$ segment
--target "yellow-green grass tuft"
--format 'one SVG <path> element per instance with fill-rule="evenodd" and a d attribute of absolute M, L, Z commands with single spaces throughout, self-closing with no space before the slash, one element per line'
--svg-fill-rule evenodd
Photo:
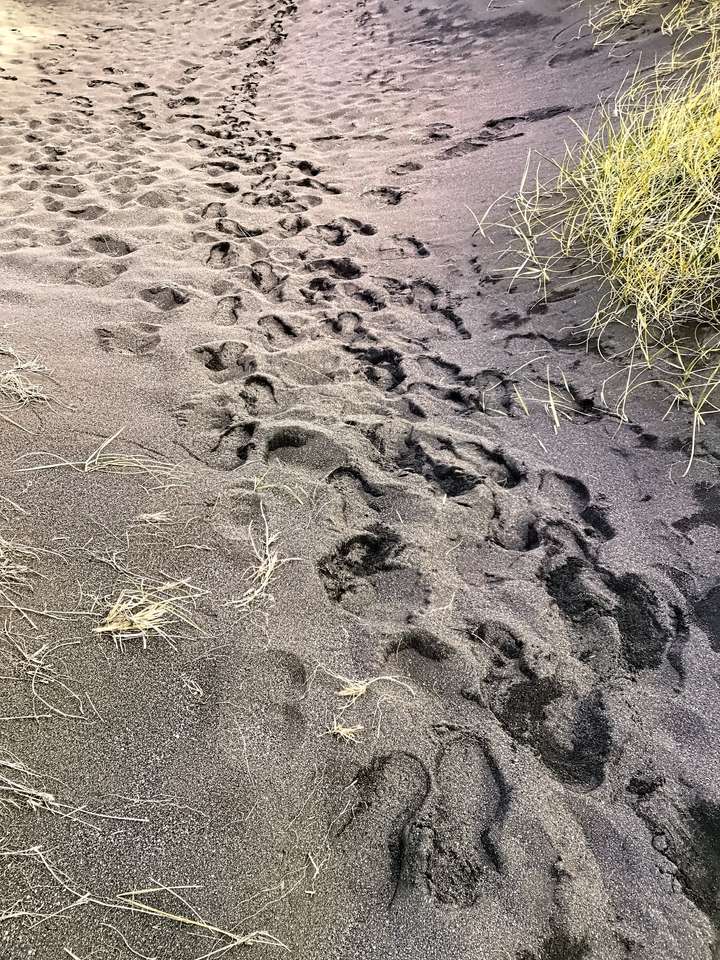
<path fill-rule="evenodd" d="M 649 15 L 658 15 L 664 33 L 672 35 L 689 36 L 708 31 L 713 31 L 720 27 L 720 0 L 600 0 L 591 3 L 590 22 L 601 42 L 614 37 L 618 30 L 635 23 L 641 17 Z"/>
<path fill-rule="evenodd" d="M 567 149 L 551 178 L 543 183 L 539 173 L 531 186 L 527 174 L 507 224 L 514 234 L 513 253 L 521 255 L 519 273 L 535 275 L 543 291 L 551 280 L 578 279 L 600 292 L 597 310 L 589 323 L 589 333 L 601 340 L 609 325 L 617 321 L 632 332 L 629 361 L 616 412 L 623 417 L 626 398 L 638 383 L 653 380 L 668 387 L 674 403 L 685 402 L 693 410 L 696 429 L 708 414 L 718 412 L 720 376 L 720 77 L 703 78 L 699 73 L 681 80 L 638 86 L 600 113 L 592 133 L 583 132 L 578 146 Z"/>

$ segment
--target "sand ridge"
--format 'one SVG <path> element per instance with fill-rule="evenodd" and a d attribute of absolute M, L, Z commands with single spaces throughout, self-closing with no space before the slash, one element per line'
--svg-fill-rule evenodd
<path fill-rule="evenodd" d="M 52 792 L 54 800 L 6 808 L 0 875 L 3 956 L 196 958 L 229 952 L 310 957 L 459 957 L 525 960 L 710 959 L 717 950 L 720 812 L 717 770 L 717 438 L 709 430 L 692 475 L 683 479 L 687 425 L 663 419 L 659 393 L 639 397 L 623 427 L 601 409 L 603 366 L 571 328 L 589 312 L 585 293 L 566 285 L 541 305 L 531 284 L 501 277 L 497 248 L 476 232 L 473 215 L 519 182 L 528 148 L 554 150 L 628 68 L 578 33 L 578 13 L 553 0 L 488 9 L 472 1 L 266 0 L 244 3 L 128 2 L 71 6 L 11 2 L 3 12 L 0 246 L 1 335 L 23 357 L 38 355 L 52 370 L 52 408 L 20 411 L 2 432 L 3 507 L 5 541 L 34 547 L 32 593 L 12 594 L 4 656 L 1 774 Z M 176 615 L 143 642 L 96 631 L 119 596 L 169 585 Z M 14 644 L 45 659 L 44 705 Z M 72 470 L 115 433 L 105 470 Z M 123 892 L 151 889 L 141 900 L 184 921 L 126 908 Z M 656 39 L 649 24 L 634 39 L 650 51 Z M 215 930 L 193 927 L 196 909 Z"/>

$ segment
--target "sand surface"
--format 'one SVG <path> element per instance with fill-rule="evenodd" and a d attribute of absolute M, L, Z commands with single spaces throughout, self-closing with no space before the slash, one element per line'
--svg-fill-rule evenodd
<path fill-rule="evenodd" d="M 566 284 L 541 305 L 530 283 L 500 278 L 497 247 L 476 233 L 473 215 L 519 183 L 529 149 L 555 154 L 635 61 L 578 34 L 584 12 L 553 0 L 493 6 L 481 0 L 131 0 L 54 3 L 7 0 L 0 13 L 0 338 L 22 358 L 40 357 L 53 378 L 35 378 L 54 403 L 27 407 L 0 423 L 3 539 L 28 548 L 26 588 L 2 594 L 0 765 L 0 955 L 37 960 L 285 956 L 314 960 L 711 960 L 720 950 L 720 760 L 717 434 L 708 429 L 687 478 L 688 428 L 682 417 L 665 421 L 661 390 L 636 396 L 626 426 L 602 411 L 601 386 L 610 371 L 571 329 L 592 311 L 590 296 Z M 175 582 L 176 614 L 144 642 L 96 631 L 118 596 Z M 101 470 L 76 469 L 103 441 L 120 431 Z M 140 901 L 181 920 L 132 909 L 127 891 L 152 888 Z M 650 25 L 636 30 L 632 58 L 656 42 Z M 266 942 L 239 947 L 231 936 L 255 932 Z M 547 387 L 563 404 L 556 432 Z"/>

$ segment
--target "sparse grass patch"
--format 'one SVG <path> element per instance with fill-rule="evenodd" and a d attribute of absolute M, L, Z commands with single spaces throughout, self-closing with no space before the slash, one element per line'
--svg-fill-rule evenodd
<path fill-rule="evenodd" d="M 41 779 L 37 773 L 15 758 L 9 755 L 2 755 L 0 759 L 0 809 L 10 809 L 19 810 L 23 808 L 29 808 L 36 812 L 40 810 L 62 816 L 66 813 L 62 805 L 58 803 L 54 795 L 36 784 L 37 780 Z"/>
<path fill-rule="evenodd" d="M 381 675 L 365 678 L 351 678 L 343 676 L 331 670 L 322 664 L 318 664 L 308 680 L 308 690 L 317 672 L 321 671 L 341 684 L 335 691 L 335 696 L 344 701 L 339 710 L 333 713 L 332 719 L 324 733 L 346 743 L 356 743 L 365 729 L 364 724 L 345 722 L 345 714 L 376 685 L 389 685 L 398 687 L 415 697 L 415 690 L 401 677 L 390 675 Z M 375 710 L 376 722 L 376 731 L 378 736 L 382 717 L 381 705 L 387 695 L 381 695 L 378 699 Z"/>
<path fill-rule="evenodd" d="M 359 736 L 365 729 L 362 724 L 351 725 L 345 724 L 340 716 L 334 715 L 332 721 L 326 731 L 327 734 L 347 743 L 355 743 L 359 741 Z"/>
<path fill-rule="evenodd" d="M 300 559 L 295 557 L 281 557 L 276 545 L 278 534 L 271 534 L 264 508 L 261 502 L 260 508 L 263 527 L 259 538 L 254 534 L 252 521 L 248 527 L 248 535 L 253 553 L 254 559 L 241 574 L 241 579 L 246 585 L 245 589 L 239 597 L 226 601 L 227 605 L 239 611 L 247 611 L 260 604 L 272 602 L 271 582 L 281 566 Z"/>
<path fill-rule="evenodd" d="M 392 675 L 383 675 L 360 679 L 342 676 L 322 665 L 318 665 L 318 668 L 342 685 L 335 692 L 337 697 L 349 700 L 342 709 L 344 710 L 353 705 L 368 693 L 371 688 L 378 684 L 387 683 L 397 685 L 414 697 L 416 692 L 403 678 Z"/>
<path fill-rule="evenodd" d="M 551 279 L 588 283 L 599 289 L 599 303 L 586 331 L 602 345 L 610 324 L 621 324 L 631 332 L 630 344 L 621 376 L 614 412 L 625 420 L 625 401 L 641 383 L 654 382 L 665 386 L 672 399 L 671 407 L 685 403 L 693 412 L 694 436 L 709 415 L 720 412 L 717 401 L 720 378 L 720 78 L 695 72 L 689 77 L 636 86 L 600 113 L 594 132 L 582 132 L 578 146 L 569 148 L 550 179 L 543 181 L 538 171 L 533 185 L 527 173 L 506 224 L 515 238 L 509 251 L 520 265 L 517 273 L 535 277 L 544 293 Z"/>
<path fill-rule="evenodd" d="M 41 576 L 36 567 L 43 551 L 18 542 L 0 537 L 0 595 L 12 604 L 20 595 L 32 592 L 33 582 Z"/>
<path fill-rule="evenodd" d="M 6 646 L 2 662 L 8 673 L 0 677 L 1 680 L 24 684 L 29 690 L 35 719 L 54 715 L 70 719 L 86 720 L 84 698 L 76 691 L 77 681 L 67 673 L 67 669 L 61 658 L 64 649 L 78 645 L 79 641 L 52 641 L 43 637 L 37 638 L 33 641 L 15 635 L 11 620 L 6 620 L 3 629 Z M 36 706 L 40 703 L 40 713 Z"/>
<path fill-rule="evenodd" d="M 62 556 L 56 552 L 22 543 L 17 540 L 7 540 L 0 536 L 0 609 L 17 611 L 35 630 L 36 625 L 29 614 L 34 612 L 26 606 L 29 596 L 33 594 L 35 583 L 39 580 L 45 579 L 36 566 L 42 557 L 51 557 L 63 560 Z"/>
<path fill-rule="evenodd" d="M 0 754 L 0 811 L 19 811 L 27 808 L 36 813 L 48 813 L 65 820 L 71 820 L 97 831 L 102 829 L 92 821 L 99 820 L 147 823 L 145 818 L 130 817 L 105 813 L 88 809 L 87 804 L 77 807 L 62 801 L 44 787 L 44 781 L 48 779 L 60 784 L 56 778 L 45 777 L 11 754 L 5 752 Z M 5 918 L 0 912 L 0 921 Z M 4 855 L 0 848 L 0 856 Z"/>
<path fill-rule="evenodd" d="M 22 358 L 9 344 L 4 343 L 0 345 L 0 418 L 25 431 L 25 428 L 10 416 L 29 407 L 48 406 L 54 401 L 46 389 L 46 385 L 50 379 L 50 370 L 37 358 Z"/>
<path fill-rule="evenodd" d="M 260 495 L 276 491 L 285 492 L 300 505 L 304 504 L 303 496 L 306 492 L 296 483 L 292 485 L 279 480 L 272 479 L 270 475 L 270 470 L 269 468 L 261 474 L 250 477 L 241 477 L 237 480 L 239 484 L 247 485 L 253 493 Z"/>
<path fill-rule="evenodd" d="M 173 887 L 153 882 L 150 887 L 122 892 L 112 896 L 100 897 L 74 880 L 51 860 L 42 848 L 13 849 L 6 846 L 0 849 L 0 857 L 21 867 L 21 875 L 33 865 L 40 870 L 45 883 L 36 887 L 24 882 L 22 897 L 0 911 L 0 923 L 15 920 L 29 921 L 31 925 L 47 922 L 75 911 L 96 908 L 105 913 L 104 924 L 119 933 L 126 946 L 128 942 L 124 934 L 107 923 L 107 913 L 120 917 L 146 916 L 206 942 L 198 946 L 195 960 L 209 960 L 243 948 L 256 945 L 288 950 L 287 946 L 268 931 L 258 929 L 243 933 L 223 928 L 206 921 L 186 899 L 188 886 Z M 40 904 L 30 902 L 31 898 L 38 899 L 38 891 L 49 887 L 49 878 L 63 901 L 62 905 L 49 911 Z M 178 906 L 165 909 L 150 902 L 152 898 L 173 902 Z M 144 956 L 131 949 L 135 955 Z"/>

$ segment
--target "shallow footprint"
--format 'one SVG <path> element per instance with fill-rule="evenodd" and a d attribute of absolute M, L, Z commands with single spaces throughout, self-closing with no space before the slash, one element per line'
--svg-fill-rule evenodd
<path fill-rule="evenodd" d="M 355 779 L 359 801 L 350 818 L 339 830 L 342 843 L 347 843 L 349 850 L 356 852 L 359 837 L 364 847 L 364 855 L 382 857 L 386 866 L 385 879 L 387 901 L 392 902 L 396 895 L 403 870 L 408 833 L 429 793 L 431 784 L 430 772 L 417 757 L 409 753 L 398 751 L 376 757 L 369 765 L 361 769 Z M 374 885 L 378 880 L 374 871 L 367 871 L 368 881 Z"/>
<path fill-rule="evenodd" d="M 171 310 L 188 302 L 190 298 L 188 293 L 178 288 L 170 286 L 155 286 L 139 291 L 140 298 L 152 304 L 159 309 L 165 311 Z"/>
<path fill-rule="evenodd" d="M 88 239 L 87 243 L 95 252 L 104 254 L 110 257 L 120 257 L 125 256 L 133 252 L 136 248 L 124 241 L 109 234 L 99 234 Z"/>
<path fill-rule="evenodd" d="M 509 797 L 509 789 L 496 762 L 477 736 L 463 734 L 448 741 L 440 750 L 436 766 L 437 796 L 430 798 L 408 830 L 398 888 L 398 896 L 405 896 L 419 888 L 436 901 L 445 906 L 465 908 L 472 906 L 487 886 L 495 884 L 502 871 L 502 860 L 497 841 L 497 828 L 502 820 Z"/>
<path fill-rule="evenodd" d="M 103 327 L 96 327 L 94 331 L 100 347 L 105 351 L 137 356 L 146 356 L 154 353 L 161 341 L 158 325 L 150 323 L 139 323 L 107 325 Z"/>

